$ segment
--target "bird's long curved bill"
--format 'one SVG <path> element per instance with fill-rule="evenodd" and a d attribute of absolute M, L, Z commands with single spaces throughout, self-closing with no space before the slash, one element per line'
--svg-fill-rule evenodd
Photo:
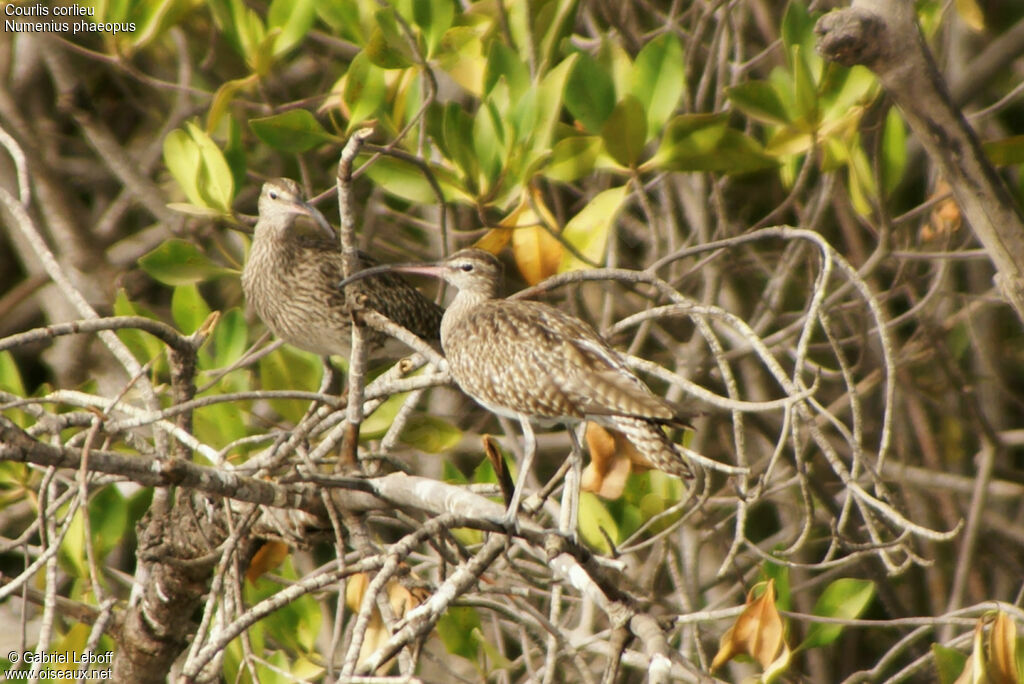
<path fill-rule="evenodd" d="M 304 215 L 310 218 L 329 238 L 333 239 L 337 237 L 335 232 L 326 218 L 318 209 L 308 202 L 302 201 L 297 201 L 294 206 L 297 210 Z"/>
<path fill-rule="evenodd" d="M 393 272 L 425 275 L 435 277 L 440 277 L 443 270 L 442 266 L 435 264 L 407 263 L 400 264 L 385 264 L 364 269 L 339 282 L 337 288 L 342 289 L 354 281 L 387 273 L 393 273 Z"/>

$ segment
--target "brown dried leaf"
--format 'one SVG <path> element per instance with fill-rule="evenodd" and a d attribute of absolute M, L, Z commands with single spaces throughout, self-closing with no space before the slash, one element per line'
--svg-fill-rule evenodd
<path fill-rule="evenodd" d="M 514 483 L 508 470 L 506 462 L 502 455 L 500 450 L 491 436 L 484 434 L 482 440 L 485 454 L 494 469 L 499 482 L 506 505 L 510 502 L 514 492 Z"/>
<path fill-rule="evenodd" d="M 920 230 L 920 239 L 925 242 L 942 237 L 946 237 L 958 231 L 962 224 L 962 213 L 953 196 L 948 196 L 951 192 L 951 187 L 945 180 L 941 179 L 936 184 L 935 191 L 931 194 L 929 199 L 933 199 L 946 196 L 943 200 L 939 201 L 930 213 L 929 220 Z"/>
<path fill-rule="evenodd" d="M 638 453 L 633 445 L 618 431 L 610 430 L 588 421 L 585 432 L 585 439 L 591 459 L 581 475 L 581 489 L 607 499 L 615 499 L 621 496 L 630 473 L 634 470 L 641 470 L 649 468 L 649 463 Z"/>
<path fill-rule="evenodd" d="M 733 625 L 721 638 L 719 650 L 714 659 L 711 667 L 713 671 L 737 655 L 749 655 L 760 664 L 763 670 L 778 671 L 788 663 L 790 652 L 785 640 L 784 625 L 775 605 L 776 598 L 773 579 L 763 584 L 755 585 L 748 594 L 746 607 Z M 765 588 L 759 598 L 754 598 L 754 594 L 761 585 Z"/>

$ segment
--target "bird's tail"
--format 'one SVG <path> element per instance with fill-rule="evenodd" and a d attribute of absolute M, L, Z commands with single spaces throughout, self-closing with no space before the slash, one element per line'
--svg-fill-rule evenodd
<path fill-rule="evenodd" d="M 682 478 L 692 479 L 695 475 L 685 456 L 667 436 L 659 425 L 652 420 L 627 416 L 617 416 L 609 422 L 608 426 L 621 432 L 633 445 L 644 459 L 650 462 L 652 467 Z"/>

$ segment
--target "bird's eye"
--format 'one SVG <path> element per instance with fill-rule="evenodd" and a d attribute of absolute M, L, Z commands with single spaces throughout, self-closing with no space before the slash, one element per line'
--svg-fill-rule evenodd
<path fill-rule="evenodd" d="M 277 192 L 272 190 L 268 194 L 269 198 L 273 200 L 277 200 L 278 198 L 278 194 Z"/>
<path fill-rule="evenodd" d="M 471 263 L 462 263 L 459 268 L 464 272 L 472 272 L 474 268 L 473 264 Z"/>

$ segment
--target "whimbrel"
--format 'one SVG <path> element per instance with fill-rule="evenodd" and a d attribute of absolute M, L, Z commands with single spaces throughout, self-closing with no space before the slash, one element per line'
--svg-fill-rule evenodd
<path fill-rule="evenodd" d="M 502 279 L 502 264 L 491 253 L 478 249 L 464 249 L 437 263 L 377 266 L 360 272 L 340 283 L 340 288 L 355 280 L 392 271 L 438 276 L 458 288 L 458 293 L 445 312 L 441 324 L 441 343 L 452 377 L 463 391 L 492 412 L 519 420 L 524 434 L 525 454 L 505 519 L 514 523 L 526 477 L 537 447 L 532 425 L 592 421 L 621 432 L 654 467 L 686 479 L 694 476 L 684 456 L 662 430 L 661 425 L 681 422 L 677 410 L 655 394 L 627 368 L 621 356 L 585 322 L 540 302 L 496 298 Z"/>
<path fill-rule="evenodd" d="M 351 348 L 351 317 L 345 294 L 336 287 L 343 275 L 342 258 L 339 241 L 323 214 L 306 201 L 298 184 L 286 177 L 265 182 L 258 203 L 259 215 L 250 252 L 242 274 L 242 285 L 248 302 L 268 327 L 279 337 L 291 345 L 323 356 L 336 355 L 348 356 Z M 443 310 L 400 277 L 392 275 L 367 285 L 367 305 L 428 341 L 438 339 Z M 394 358 L 405 354 L 405 346 L 387 335 L 367 329 L 367 349 L 369 357 Z M 298 215 L 310 217 L 323 233 L 323 237 L 298 234 L 292 227 Z M 360 251 L 361 266 L 365 268 L 378 263 Z"/>

